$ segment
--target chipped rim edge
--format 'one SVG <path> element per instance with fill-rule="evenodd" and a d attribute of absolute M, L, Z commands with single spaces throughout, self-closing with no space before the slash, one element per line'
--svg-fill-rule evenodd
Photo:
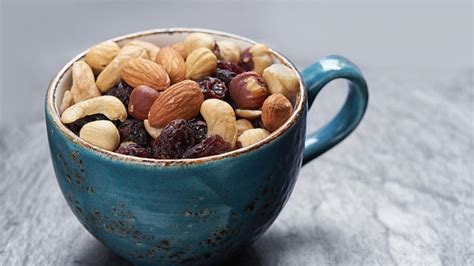
<path fill-rule="evenodd" d="M 71 68 L 73 63 L 83 58 L 88 50 L 81 52 L 63 66 L 51 81 L 48 87 L 47 98 L 47 110 L 49 114 L 53 119 L 55 126 L 72 142 L 108 158 L 123 161 L 123 162 L 150 165 L 174 165 L 197 164 L 229 158 L 238 156 L 259 148 L 270 143 L 283 134 L 295 124 L 302 115 L 307 96 L 305 90 L 305 86 L 301 75 L 291 61 L 276 51 L 270 48 L 271 52 L 279 61 L 292 69 L 298 76 L 300 88 L 299 94 L 296 99 L 296 106 L 292 115 L 280 128 L 270 134 L 267 138 L 249 146 L 225 153 L 211 156 L 191 159 L 164 159 L 144 158 L 120 154 L 115 152 L 102 149 L 91 144 L 81 139 L 64 125 L 60 120 L 60 115 L 55 104 L 56 92 L 59 83 L 67 71 Z M 259 43 L 247 38 L 233 34 L 220 31 L 197 28 L 166 28 L 164 29 L 155 29 L 137 32 L 116 37 L 108 40 L 117 42 L 120 41 L 158 34 L 189 33 L 200 32 L 235 39 L 252 44 Z"/>

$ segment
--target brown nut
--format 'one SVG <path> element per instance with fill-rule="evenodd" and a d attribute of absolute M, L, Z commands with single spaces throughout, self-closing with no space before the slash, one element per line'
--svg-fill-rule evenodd
<path fill-rule="evenodd" d="M 101 94 L 97 87 L 95 83 L 94 75 L 91 68 L 88 64 L 83 61 L 78 61 L 73 64 L 72 69 L 72 83 L 71 92 L 75 103 L 77 103 L 89 99 L 100 96 Z"/>
<path fill-rule="evenodd" d="M 237 117 L 247 119 L 252 120 L 256 119 L 260 117 L 262 113 L 261 110 L 253 110 L 239 109 L 235 109 L 235 114 L 236 112 Z"/>
<path fill-rule="evenodd" d="M 250 129 L 254 128 L 252 124 L 249 120 L 245 119 L 238 119 L 236 122 L 237 132 L 237 136 L 239 136 L 245 131 L 249 129 Z"/>
<path fill-rule="evenodd" d="M 118 44 L 112 41 L 107 41 L 97 44 L 90 48 L 86 55 L 85 59 L 88 65 L 93 69 L 95 73 L 99 73 L 116 57 L 120 50 L 120 48 Z"/>
<path fill-rule="evenodd" d="M 174 49 L 181 55 L 184 60 L 186 60 L 187 56 L 186 49 L 185 51 L 184 43 L 180 42 L 181 43 L 176 43 L 170 46 Z"/>
<path fill-rule="evenodd" d="M 245 131 L 239 136 L 237 141 L 238 145 L 242 147 L 246 147 L 256 143 L 266 138 L 270 134 L 267 130 L 260 128 L 256 128 L 254 129 L 249 129 Z"/>
<path fill-rule="evenodd" d="M 156 90 L 161 91 L 166 89 L 170 84 L 170 79 L 164 68 L 153 61 L 147 59 L 139 58 L 134 58 L 125 62 L 122 66 L 122 79 L 128 84 L 133 87 L 144 85 L 151 87 Z"/>
<path fill-rule="evenodd" d="M 186 53 L 188 56 L 195 50 L 199 48 L 206 48 L 210 50 L 214 50 L 215 44 L 213 37 L 208 34 L 202 33 L 192 33 L 187 36 L 184 42 L 184 46 Z"/>
<path fill-rule="evenodd" d="M 214 53 L 210 50 L 206 48 L 199 48 L 194 50 L 191 54 L 189 54 L 186 60 L 186 78 L 189 79 L 197 80 L 209 75 L 216 71 L 217 63 L 217 58 Z"/>
<path fill-rule="evenodd" d="M 235 43 L 231 41 L 223 40 L 216 42 L 218 52 L 218 56 L 221 61 L 222 60 L 229 61 L 234 63 L 238 63 L 240 59 L 241 50 L 239 46 Z"/>
<path fill-rule="evenodd" d="M 265 127 L 268 131 L 272 132 L 276 130 L 288 120 L 292 113 L 292 106 L 290 101 L 283 94 L 274 94 L 268 97 L 263 104 L 262 109 L 262 121 Z"/>
<path fill-rule="evenodd" d="M 118 84 L 121 78 L 122 63 L 132 58 L 148 58 L 148 53 L 144 48 L 137 46 L 126 46 L 119 50 L 118 54 L 97 77 L 96 84 L 99 90 L 104 93 L 117 84 Z"/>
<path fill-rule="evenodd" d="M 112 122 L 107 120 L 99 120 L 97 121 L 89 122 L 82 127 L 79 133 L 79 137 L 89 143 L 105 150 L 114 151 L 120 143 L 120 135 L 118 130 Z"/>
<path fill-rule="evenodd" d="M 164 128 L 155 128 L 150 125 L 148 120 L 146 119 L 142 122 L 144 122 L 144 126 L 147 132 L 153 139 L 157 139 L 161 133 L 163 129 Z"/>
<path fill-rule="evenodd" d="M 151 108 L 148 115 L 149 124 L 153 127 L 159 128 L 163 128 L 170 122 L 176 119 L 184 119 L 188 120 L 198 115 L 201 105 L 204 100 L 204 97 L 198 84 L 191 80 L 185 80 L 175 84 L 160 94 L 160 96 L 156 99 Z"/>
<path fill-rule="evenodd" d="M 292 94 L 298 91 L 299 87 L 299 81 L 298 77 L 295 72 L 288 67 L 282 64 L 274 64 L 265 69 L 263 73 L 263 77 L 268 86 L 270 94 L 280 93 L 284 95 L 290 99 Z"/>
<path fill-rule="evenodd" d="M 233 109 L 227 102 L 217 99 L 207 99 L 201 104 L 200 112 L 207 124 L 207 132 L 208 136 L 215 135 L 219 135 L 222 139 L 231 144 L 231 148 L 235 146 L 237 138 L 237 133 L 236 118 Z"/>
<path fill-rule="evenodd" d="M 148 118 L 148 114 L 151 107 L 154 102 L 160 93 L 154 89 L 145 85 L 140 85 L 134 89 L 131 93 L 129 98 L 128 109 L 130 115 L 135 118 L 139 120 L 144 120 Z"/>
<path fill-rule="evenodd" d="M 179 53 L 179 52 L 174 49 L 170 47 L 163 47 L 158 53 L 156 58 L 156 62 L 161 65 L 165 69 L 169 76 L 172 84 L 179 82 L 184 80 L 186 76 L 186 67 L 185 62 L 183 58 Z"/>
<path fill-rule="evenodd" d="M 254 71 L 261 75 L 262 75 L 264 69 L 273 64 L 272 54 L 270 50 L 266 45 L 260 44 L 256 44 L 246 49 L 242 53 L 239 65 L 243 68 L 248 71 Z"/>
<path fill-rule="evenodd" d="M 133 40 L 125 44 L 125 46 L 138 46 L 144 48 L 147 52 L 148 56 L 148 60 L 149 59 L 153 61 L 155 60 L 157 55 L 160 50 L 160 48 L 154 44 L 149 42 L 138 40 Z"/>
<path fill-rule="evenodd" d="M 262 105 L 265 100 L 268 96 L 267 86 L 264 80 L 258 73 L 254 72 L 245 72 L 236 76 L 231 80 L 229 88 L 230 95 L 232 99 L 236 104 L 239 109 L 259 109 Z"/>

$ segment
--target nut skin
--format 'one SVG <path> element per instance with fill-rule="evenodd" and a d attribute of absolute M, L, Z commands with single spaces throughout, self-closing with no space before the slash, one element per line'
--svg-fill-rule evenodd
<path fill-rule="evenodd" d="M 69 107 L 74 104 L 73 96 L 72 95 L 71 91 L 68 90 L 67 92 L 66 90 L 63 96 L 59 110 L 60 110 L 60 114 L 61 114 Z"/>
<path fill-rule="evenodd" d="M 292 113 L 292 106 L 290 101 L 282 94 L 274 94 L 268 97 L 263 104 L 262 109 L 262 116 L 261 116 L 264 127 L 269 131 L 272 132 L 276 130 L 281 126 L 288 120 Z"/>
<path fill-rule="evenodd" d="M 118 54 L 97 77 L 96 84 L 99 90 L 103 93 L 107 92 L 111 88 L 120 82 L 122 74 L 122 63 L 132 58 L 143 58 L 147 59 L 148 55 L 147 51 L 143 48 L 138 46 L 126 46 L 119 50 Z"/>
<path fill-rule="evenodd" d="M 160 95 L 154 102 L 148 114 L 148 121 L 151 126 L 157 128 L 163 128 L 170 122 L 177 119 L 183 119 L 188 120 L 195 117 L 199 114 L 200 107 L 204 100 L 204 96 L 201 91 L 198 84 L 194 81 L 190 80 L 185 80 L 173 85 L 163 92 Z"/>
<path fill-rule="evenodd" d="M 270 50 L 266 45 L 260 44 L 256 44 L 246 49 L 242 52 L 241 57 L 239 64 L 241 67 L 248 71 L 254 71 L 261 75 L 263 73 L 264 69 L 273 64 L 272 54 Z"/>
<path fill-rule="evenodd" d="M 71 88 L 71 92 L 75 103 L 77 103 L 89 99 L 100 96 L 101 94 L 96 85 L 93 72 L 90 66 L 86 62 L 82 61 L 78 61 L 73 64 L 72 69 L 72 77 L 73 83 Z"/>
<path fill-rule="evenodd" d="M 125 62 L 122 66 L 122 79 L 128 84 L 133 87 L 144 85 L 151 87 L 158 91 L 162 91 L 169 87 L 170 83 L 170 79 L 165 69 L 153 61 L 147 59 L 139 58 L 134 58 Z"/>
<path fill-rule="evenodd" d="M 185 61 L 178 51 L 170 47 L 163 47 L 158 53 L 156 58 L 156 62 L 164 68 L 168 74 L 172 84 L 174 84 L 184 80 L 186 77 L 186 68 Z"/>
<path fill-rule="evenodd" d="M 89 49 L 85 57 L 87 64 L 92 68 L 95 73 L 99 73 L 116 57 L 120 50 L 120 48 L 118 44 L 112 41 L 106 41 L 95 45 Z"/>
<path fill-rule="evenodd" d="M 216 42 L 216 46 L 218 47 L 219 54 L 218 52 L 218 58 L 221 60 L 230 61 L 228 62 L 238 63 L 240 59 L 241 51 L 240 47 L 235 43 L 231 41 L 224 40 Z"/>
<path fill-rule="evenodd" d="M 114 151 L 118 146 L 120 142 L 120 135 L 118 130 L 113 123 L 107 120 L 98 120 L 85 124 L 80 131 L 79 137 L 89 143 L 100 148 L 110 151 Z"/>
<path fill-rule="evenodd" d="M 146 119 L 142 122 L 144 122 L 144 126 L 147 132 L 153 139 L 157 139 L 161 133 L 161 130 L 162 132 L 163 128 L 155 128 L 150 125 L 148 120 Z"/>
<path fill-rule="evenodd" d="M 86 100 L 75 104 L 71 106 L 64 111 L 61 116 L 61 122 L 65 124 L 73 123 L 75 121 L 86 116 L 97 114 L 102 114 L 112 121 L 119 120 L 122 122 L 126 120 L 127 116 L 127 111 L 125 107 L 121 101 L 117 97 L 105 95 Z"/>
<path fill-rule="evenodd" d="M 252 120 L 256 119 L 260 117 L 262 113 L 261 110 L 253 110 L 239 109 L 235 109 L 235 114 L 236 112 L 237 117 L 245 119 Z"/>
<path fill-rule="evenodd" d="M 160 50 L 160 48 L 154 44 L 149 42 L 138 40 L 133 40 L 125 44 L 125 46 L 138 46 L 143 48 L 146 50 L 148 55 L 148 59 L 152 60 L 154 61 L 157 55 Z"/>
<path fill-rule="evenodd" d="M 273 64 L 265 69 L 263 72 L 263 77 L 268 86 L 270 94 L 275 94 L 280 93 L 284 95 L 288 98 L 292 98 L 290 97 L 299 90 L 299 81 L 298 77 L 295 72 L 288 67 L 282 64 Z"/>
<path fill-rule="evenodd" d="M 128 106 L 128 111 L 131 116 L 139 120 L 144 120 L 148 118 L 148 113 L 152 105 L 160 93 L 154 89 L 145 85 L 140 85 L 131 92 L 129 101 Z"/>
<path fill-rule="evenodd" d="M 254 128 L 252 124 L 249 120 L 245 119 L 239 119 L 236 121 L 237 133 L 238 131 L 237 135 L 239 136 L 245 131 L 249 129 L 250 129 Z"/>
<path fill-rule="evenodd" d="M 185 65 L 186 65 L 186 79 L 198 80 L 206 76 L 208 76 L 215 72 L 217 65 L 217 58 L 213 52 L 207 48 L 198 48 L 188 55 Z"/>
<path fill-rule="evenodd" d="M 269 136 L 270 133 L 266 130 L 261 128 L 256 128 L 252 129 L 249 129 L 245 131 L 239 136 L 237 141 L 240 148 L 241 147 L 246 147 L 256 143 L 264 139 Z"/>
<path fill-rule="evenodd" d="M 203 33 L 192 33 L 187 36 L 184 41 L 184 48 L 188 56 L 195 50 L 199 48 L 206 48 L 212 51 L 215 47 L 215 42 L 213 37 L 207 34 Z"/>
<path fill-rule="evenodd" d="M 260 108 L 265 100 L 268 96 L 268 92 L 266 83 L 263 79 L 258 73 L 249 71 L 242 73 L 234 77 L 231 81 L 229 87 L 230 96 L 235 103 L 239 109 L 251 109 L 255 110 Z"/>
<path fill-rule="evenodd" d="M 176 43 L 170 46 L 174 49 L 181 55 L 184 60 L 186 60 L 187 56 L 186 49 L 185 51 L 184 43 L 180 42 L 181 43 Z"/>
<path fill-rule="evenodd" d="M 226 102 L 218 99 L 206 99 L 202 104 L 200 110 L 201 115 L 205 120 L 207 124 L 208 136 L 215 135 L 219 135 L 224 140 L 230 144 L 232 148 L 235 147 L 236 142 L 237 138 L 237 132 L 236 119 L 235 114 L 232 107 Z"/>

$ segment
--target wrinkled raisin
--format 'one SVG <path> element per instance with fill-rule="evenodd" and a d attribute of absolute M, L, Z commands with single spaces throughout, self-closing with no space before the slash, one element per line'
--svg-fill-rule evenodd
<path fill-rule="evenodd" d="M 242 50 L 239 66 L 246 71 L 252 71 L 254 67 L 253 59 L 253 55 L 250 52 L 250 48 L 248 48 L 243 51 Z"/>
<path fill-rule="evenodd" d="M 196 142 L 199 142 L 205 138 L 206 138 L 207 132 L 207 123 L 197 118 L 193 118 L 193 119 L 187 121 L 189 126 L 194 130 L 195 134 L 195 138 Z"/>
<path fill-rule="evenodd" d="M 222 81 L 228 86 L 231 80 L 237 75 L 244 72 L 244 71 L 241 67 L 234 63 L 226 61 L 218 61 L 215 76 Z"/>
<path fill-rule="evenodd" d="M 194 134 L 195 134 L 194 130 L 192 129 L 184 119 L 177 119 L 167 124 L 162 131 L 160 135 L 152 144 L 153 153 L 153 157 L 159 159 L 181 159 L 186 150 L 193 146 L 196 143 Z"/>
<path fill-rule="evenodd" d="M 218 99 L 223 99 L 227 96 L 228 92 L 228 89 L 225 83 L 219 79 L 214 77 L 206 77 L 198 81 L 201 91 L 204 95 L 205 99 L 215 98 Z"/>
<path fill-rule="evenodd" d="M 219 135 L 213 135 L 206 138 L 202 141 L 189 149 L 184 153 L 183 158 L 197 158 L 209 156 L 216 155 L 230 151 L 231 151 L 231 145 L 227 142 L 223 140 Z"/>
<path fill-rule="evenodd" d="M 117 97 L 127 108 L 129 102 L 129 98 L 133 88 L 123 81 L 120 81 L 119 83 L 110 89 L 104 94 L 113 96 Z"/>
<path fill-rule="evenodd" d="M 143 147 L 133 142 L 122 142 L 116 152 L 121 154 L 135 156 L 140 157 L 147 158 L 151 157 L 151 149 L 147 147 Z"/>
<path fill-rule="evenodd" d="M 77 135 L 78 135 L 82 127 L 86 124 L 93 121 L 102 120 L 108 120 L 110 121 L 104 114 L 94 114 L 92 115 L 86 116 L 75 121 L 69 124 L 66 124 L 67 127 Z M 120 122 L 119 120 L 115 120 L 117 121 L 112 121 L 116 126 L 118 126 Z"/>
<path fill-rule="evenodd" d="M 255 129 L 256 128 L 264 128 L 264 127 L 263 123 L 260 116 L 259 118 L 252 120 L 251 121 Z"/>
<path fill-rule="evenodd" d="M 129 141 L 137 143 L 138 145 L 145 146 L 149 146 L 150 142 L 150 138 L 144 126 L 143 122 L 135 119 L 127 119 L 127 120 L 119 125 L 118 129 L 120 134 L 120 138 L 122 142 Z"/>

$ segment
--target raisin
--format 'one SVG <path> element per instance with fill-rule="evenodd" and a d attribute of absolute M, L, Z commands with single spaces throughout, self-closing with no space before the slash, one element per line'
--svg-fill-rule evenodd
<path fill-rule="evenodd" d="M 151 157 L 151 149 L 147 147 L 143 147 L 133 142 L 123 142 L 115 152 L 126 155 L 128 155 L 140 157 L 147 158 Z"/>
<path fill-rule="evenodd" d="M 128 106 L 130 95 L 133 89 L 133 88 L 123 81 L 120 81 L 117 85 L 108 90 L 105 94 L 117 97 L 126 107 Z"/>
<path fill-rule="evenodd" d="M 254 67 L 253 59 L 253 55 L 249 52 L 250 48 L 248 48 L 243 51 L 242 50 L 239 66 L 246 71 L 252 71 Z"/>
<path fill-rule="evenodd" d="M 244 71 L 241 67 L 234 63 L 226 61 L 218 61 L 217 64 L 216 73 L 215 71 L 215 76 L 222 81 L 228 86 L 231 80 L 237 75 L 244 72 Z"/>
<path fill-rule="evenodd" d="M 82 127 L 86 124 L 93 121 L 102 120 L 110 120 L 103 114 L 98 113 L 100 114 L 95 114 L 83 117 L 71 123 L 66 125 L 67 127 L 77 135 L 79 135 L 79 133 Z M 118 126 L 120 122 L 119 120 L 115 120 L 117 121 L 112 121 L 116 126 Z"/>
<path fill-rule="evenodd" d="M 122 142 L 130 141 L 142 146 L 149 146 L 150 142 L 150 138 L 144 126 L 143 122 L 135 119 L 127 119 L 127 120 L 119 125 L 118 129 L 120 134 L 120 138 Z"/>
<path fill-rule="evenodd" d="M 228 92 L 228 89 L 225 83 L 219 79 L 214 77 L 206 77 L 198 81 L 201 91 L 204 95 L 205 99 L 215 98 L 218 99 L 223 99 L 227 96 Z"/>
<path fill-rule="evenodd" d="M 196 142 L 199 142 L 205 138 L 206 138 L 207 132 L 207 123 L 197 118 L 193 118 L 193 119 L 187 121 L 189 126 L 194 130 L 195 138 Z"/>
<path fill-rule="evenodd" d="M 265 128 L 261 119 L 261 117 L 258 118 L 253 120 L 251 120 L 251 121 L 255 129 L 256 128 Z"/>
<path fill-rule="evenodd" d="M 232 150 L 230 144 L 222 139 L 223 138 L 217 135 L 213 135 L 206 138 L 202 141 L 196 145 L 189 149 L 184 153 L 183 158 L 197 158 L 209 156 L 216 155 L 227 152 Z"/>
<path fill-rule="evenodd" d="M 193 146 L 196 143 L 195 138 L 195 132 L 188 124 L 185 119 L 178 119 L 172 121 L 165 126 L 160 135 L 152 144 L 153 153 L 153 157 L 159 159 L 181 159 L 186 150 Z"/>

